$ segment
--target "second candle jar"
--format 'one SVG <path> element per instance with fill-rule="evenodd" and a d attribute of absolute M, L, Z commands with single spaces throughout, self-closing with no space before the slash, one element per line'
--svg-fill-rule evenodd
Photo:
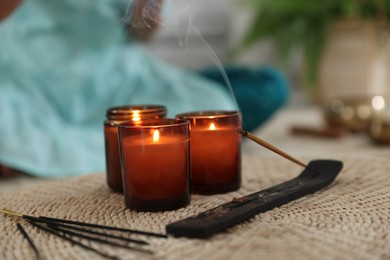
<path fill-rule="evenodd" d="M 237 129 L 241 128 L 241 114 L 237 111 L 199 111 L 187 113 L 177 115 L 176 118 L 189 120 L 191 124 L 191 143 L 190 147 L 191 165 L 191 184 L 192 192 L 200 194 L 212 194 L 229 192 L 239 189 L 241 185 L 241 135 L 237 134 Z"/>
<path fill-rule="evenodd" d="M 104 123 L 105 147 L 106 151 L 106 162 L 107 184 L 113 191 L 122 192 L 123 190 L 119 150 L 118 139 L 118 132 L 117 127 L 119 123 L 126 121 L 130 121 L 137 125 L 142 125 L 144 121 L 157 120 L 165 117 L 167 113 L 166 107 L 161 105 L 127 105 L 125 106 L 121 106 L 109 108 L 106 112 L 106 120 Z"/>

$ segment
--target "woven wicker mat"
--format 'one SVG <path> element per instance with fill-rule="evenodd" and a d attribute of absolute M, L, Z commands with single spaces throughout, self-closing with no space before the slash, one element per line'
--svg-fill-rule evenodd
<path fill-rule="evenodd" d="M 160 239 L 156 238 L 148 239 L 155 253 L 151 255 L 99 245 L 98 248 L 123 259 L 304 259 L 390 259 L 390 162 L 384 159 L 362 158 L 341 158 L 345 165 L 343 171 L 332 185 L 318 192 L 257 216 L 246 222 L 231 228 L 206 240 L 181 238 Z M 283 159 L 273 157 L 243 156 L 243 188 L 236 192 L 221 195 L 207 196 L 194 195 L 189 206 L 180 210 L 160 213 L 141 213 L 133 212 L 125 208 L 122 196 L 109 191 L 105 183 L 105 174 L 96 174 L 59 181 L 55 181 L 27 190 L 18 190 L 0 197 L 0 207 L 7 207 L 22 213 L 64 218 L 116 226 L 160 232 L 164 232 L 166 224 L 214 207 L 235 197 L 266 188 L 297 176 L 302 169 Z M 95 253 L 73 246 L 67 242 L 37 230 L 27 224 L 23 225 L 34 241 L 45 259 L 101 259 Z M 17 230 L 15 221 L 8 217 L 0 216 L 0 259 L 33 259 L 34 255 L 27 243 Z"/>

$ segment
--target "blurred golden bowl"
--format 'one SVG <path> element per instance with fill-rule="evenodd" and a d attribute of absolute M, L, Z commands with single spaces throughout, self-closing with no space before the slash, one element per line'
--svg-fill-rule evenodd
<path fill-rule="evenodd" d="M 370 128 L 369 134 L 371 138 L 372 141 L 378 144 L 390 144 L 390 119 L 378 118 L 372 121 Z"/>
<path fill-rule="evenodd" d="M 334 127 L 345 127 L 349 129 L 353 132 L 364 132 L 369 131 L 371 123 L 374 118 L 381 117 L 385 108 L 385 99 L 381 96 L 375 96 L 371 98 L 353 99 L 348 100 L 344 99 L 335 99 L 329 102 L 325 102 L 323 109 L 324 113 L 324 117 L 329 126 Z"/>
<path fill-rule="evenodd" d="M 383 98 L 383 102 L 378 103 L 377 105 L 383 105 L 377 107 L 380 108 L 379 112 L 375 114 L 374 118 L 372 120 L 370 127 L 369 135 L 370 135 L 372 141 L 378 144 L 390 144 L 390 103 L 385 101 Z"/>

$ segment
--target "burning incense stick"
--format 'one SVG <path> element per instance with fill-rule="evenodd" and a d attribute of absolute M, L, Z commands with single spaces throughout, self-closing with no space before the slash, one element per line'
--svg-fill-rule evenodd
<path fill-rule="evenodd" d="M 255 136 L 247 131 L 243 129 L 238 129 L 237 132 L 255 142 L 272 151 L 293 162 L 303 167 L 308 168 L 306 164 L 303 163 L 286 153 L 267 142 Z"/>
<path fill-rule="evenodd" d="M 38 260 L 42 259 L 39 252 L 37 248 L 30 237 L 29 236 L 23 227 L 20 223 L 17 223 L 17 227 L 18 229 L 26 240 L 27 240 L 30 246 L 34 252 L 37 260 Z"/>

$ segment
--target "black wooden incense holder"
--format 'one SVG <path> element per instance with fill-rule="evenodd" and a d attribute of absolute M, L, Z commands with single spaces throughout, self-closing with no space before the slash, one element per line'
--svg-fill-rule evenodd
<path fill-rule="evenodd" d="M 172 223 L 166 226 L 167 233 L 174 236 L 182 236 L 192 238 L 206 238 L 225 229 L 248 219 L 258 214 L 272 209 L 317 191 L 327 186 L 332 183 L 342 169 L 343 165 L 341 161 L 327 160 L 316 160 L 311 162 L 299 176 L 295 178 L 264 190 L 242 197 L 233 199 L 232 201 L 201 213 L 195 216 Z"/>

